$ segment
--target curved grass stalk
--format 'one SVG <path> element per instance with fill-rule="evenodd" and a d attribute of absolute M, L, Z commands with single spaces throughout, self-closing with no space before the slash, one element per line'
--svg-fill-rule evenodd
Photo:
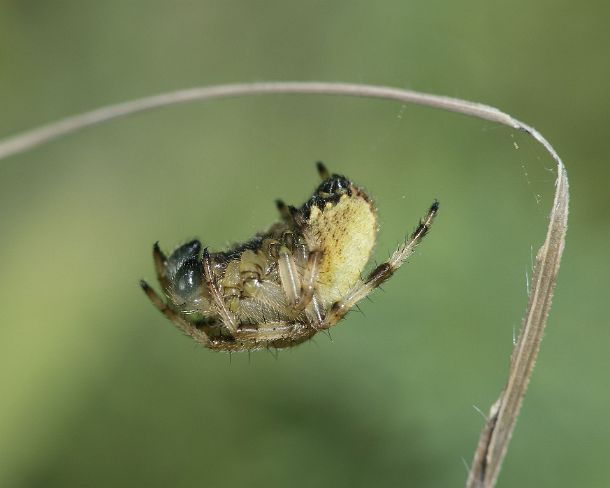
<path fill-rule="evenodd" d="M 171 92 L 104 107 L 79 115 L 67 118 L 5 139 L 0 142 L 0 160 L 15 155 L 82 129 L 139 112 L 176 104 L 223 98 L 269 94 L 301 94 L 334 95 L 387 99 L 405 103 L 413 103 L 484 119 L 526 132 L 541 144 L 555 161 L 557 168 L 554 199 L 545 241 L 537 253 L 529 298 L 519 336 L 511 357 L 507 382 L 499 398 L 492 406 L 477 446 L 466 484 L 467 488 L 492 488 L 496 483 L 537 357 L 550 308 L 565 241 L 567 225 L 569 194 L 567 173 L 562 161 L 551 145 L 538 131 L 494 107 L 453 98 L 388 87 L 342 83 L 312 82 L 265 82 L 261 83 L 235 84 L 201 87 Z"/>

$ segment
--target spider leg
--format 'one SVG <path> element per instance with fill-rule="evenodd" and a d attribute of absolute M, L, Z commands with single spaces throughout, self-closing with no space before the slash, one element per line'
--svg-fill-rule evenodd
<path fill-rule="evenodd" d="M 279 199 L 277 199 L 276 201 L 275 199 L 276 206 L 279 212 L 282 219 L 283 220 L 287 222 L 292 222 L 292 217 L 289 208 L 283 200 Z"/>
<path fill-rule="evenodd" d="M 169 285 L 166 274 L 167 257 L 161 250 L 159 246 L 158 242 L 156 242 L 153 247 L 153 257 L 157 278 L 160 285 L 163 290 L 167 290 Z"/>
<path fill-rule="evenodd" d="M 297 208 L 291 205 L 286 205 L 282 200 L 278 199 L 275 202 L 278 210 L 283 221 L 297 228 L 301 228 L 305 223 L 303 217 Z"/>
<path fill-rule="evenodd" d="M 225 303 L 215 280 L 212 269 L 210 256 L 207 248 L 205 248 L 203 252 L 203 272 L 204 280 L 208 288 L 219 316 L 223 323 L 234 337 L 237 333 L 237 325 L 236 320 L 232 313 L 227 309 Z"/>
<path fill-rule="evenodd" d="M 308 253 L 305 251 L 307 258 L 303 272 L 301 283 L 301 288 L 299 297 L 295 307 L 296 312 L 304 311 L 311 325 L 317 330 L 323 321 L 323 313 L 318 298 L 315 294 L 316 290 L 316 285 L 319 274 L 319 267 L 322 256 L 322 251 L 313 251 Z"/>
<path fill-rule="evenodd" d="M 279 250 L 278 263 L 279 278 L 287 300 L 288 306 L 293 309 L 297 316 L 300 312 L 304 311 L 312 323 L 318 325 L 322 323 L 322 315 L 318 301 L 314 300 L 315 286 L 318 277 L 319 269 L 322 253 L 317 251 L 306 253 L 307 259 L 303 272 L 296 262 L 295 256 L 285 245 Z M 297 259 L 303 259 L 297 255 Z"/>
<path fill-rule="evenodd" d="M 325 329 L 333 326 L 345 316 L 350 309 L 377 287 L 390 278 L 393 274 L 408 258 L 413 253 L 415 248 L 426 235 L 438 211 L 439 205 L 437 201 L 434 201 L 425 217 L 421 219 L 419 225 L 411 235 L 392 255 L 389 260 L 379 265 L 370 273 L 365 281 L 359 281 L 347 294 L 344 298 L 334 303 L 331 308 L 320 328 Z"/>
<path fill-rule="evenodd" d="M 297 266 L 294 257 L 291 252 L 286 246 L 282 246 L 279 251 L 278 260 L 278 270 L 282 287 L 286 296 L 287 302 L 289 307 L 294 307 L 298 301 L 301 288 L 301 282 Z"/>
<path fill-rule="evenodd" d="M 294 322 L 275 321 L 277 322 L 265 322 L 254 325 L 244 324 L 240 325 L 239 340 L 254 340 L 258 342 L 271 342 L 279 340 L 289 339 L 298 340 L 305 334 L 310 333 L 311 329 L 305 324 Z"/>
<path fill-rule="evenodd" d="M 322 180 L 325 180 L 331 177 L 330 173 L 324 164 L 320 161 L 319 161 L 315 163 L 319 174 Z"/>
<path fill-rule="evenodd" d="M 280 348 L 292 347 L 307 340 L 316 334 L 317 330 L 305 324 L 280 321 L 257 324 L 242 324 L 240 327 L 240 336 L 232 340 L 228 340 L 216 337 L 210 339 L 209 348 L 213 350 L 227 352 L 250 351 L 259 349 Z"/>
<path fill-rule="evenodd" d="M 301 289 L 299 298 L 295 308 L 298 310 L 303 310 L 311 303 L 315 289 L 315 284 L 317 280 L 319 271 L 319 265 L 321 260 L 322 254 L 320 251 L 314 251 L 309 253 L 306 266 L 303 275 L 301 282 Z"/>
<path fill-rule="evenodd" d="M 171 321 L 184 333 L 206 347 L 210 342 L 208 337 L 204 332 L 200 330 L 193 324 L 188 321 L 178 313 L 171 309 L 149 285 L 144 280 L 140 280 L 140 284 L 143 290 L 155 307 Z"/>
<path fill-rule="evenodd" d="M 312 297 L 310 304 L 306 307 L 305 312 L 311 323 L 316 332 L 320 327 L 323 322 L 324 318 L 321 305 L 319 301 L 317 296 L 314 294 Z"/>

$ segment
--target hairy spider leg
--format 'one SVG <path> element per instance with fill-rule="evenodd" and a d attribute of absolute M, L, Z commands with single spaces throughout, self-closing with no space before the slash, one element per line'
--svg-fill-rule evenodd
<path fill-rule="evenodd" d="M 209 338 L 203 331 L 198 329 L 195 325 L 187 320 L 168 306 L 166 302 L 162 300 L 156 292 L 148 285 L 146 281 L 141 280 L 140 285 L 145 293 L 156 308 L 181 330 L 181 331 L 201 344 L 205 346 L 209 346 Z"/>
<path fill-rule="evenodd" d="M 315 326 L 321 325 L 322 317 L 318 301 L 314 300 L 315 286 L 318 277 L 319 269 L 319 265 L 322 255 L 320 251 L 307 252 L 304 248 L 302 252 L 308 257 L 303 270 L 297 265 L 293 254 L 287 246 L 282 246 L 279 251 L 278 262 L 278 270 L 282 287 L 288 303 L 297 313 L 305 311 L 311 323 Z"/>
<path fill-rule="evenodd" d="M 265 342 L 269 343 L 274 341 L 286 339 L 299 340 L 305 336 L 309 337 L 317 332 L 316 330 L 303 323 L 295 322 L 277 321 L 275 322 L 267 322 L 254 325 L 244 324 L 240 327 L 240 340 L 255 340 L 259 342 Z"/>
<path fill-rule="evenodd" d="M 318 302 L 315 296 L 315 286 L 318 279 L 319 267 L 322 257 L 322 251 L 309 251 L 306 245 L 294 242 L 294 233 L 290 231 L 284 234 L 284 245 L 278 254 L 278 269 L 282 286 L 288 302 L 296 314 L 305 311 L 310 323 L 315 326 L 320 324 L 322 320 L 322 313 Z M 293 225 L 302 232 L 302 215 L 293 207 L 288 207 L 291 212 L 291 216 L 297 216 L 293 221 Z"/>
<path fill-rule="evenodd" d="M 276 205 L 281 217 L 285 222 L 292 223 L 298 226 L 303 225 L 302 217 L 298 211 L 295 207 L 286 205 L 284 201 L 280 199 L 275 200 Z M 331 177 L 331 174 L 326 167 L 323 162 L 319 161 L 315 164 L 320 177 L 323 181 Z"/>
<path fill-rule="evenodd" d="M 287 251 L 280 251 L 279 267 L 281 282 L 289 304 L 293 306 L 297 312 L 304 311 L 312 324 L 316 329 L 322 324 L 323 316 L 320 305 L 315 294 L 315 284 L 318 278 L 319 266 L 322 256 L 321 251 L 312 251 L 308 253 L 307 261 L 301 277 L 296 268 L 296 264 Z M 276 205 L 283 220 L 299 228 L 305 224 L 302 214 L 294 207 L 286 205 L 282 200 L 278 199 Z M 324 181 L 332 176 L 322 161 L 317 161 L 316 166 L 319 176 Z"/>
<path fill-rule="evenodd" d="M 278 210 L 282 219 L 286 222 L 292 222 L 292 217 L 289 208 L 284 201 L 280 199 L 276 199 L 275 202 Z"/>
<path fill-rule="evenodd" d="M 316 281 L 319 273 L 319 265 L 321 260 L 322 254 L 320 251 L 313 251 L 309 253 L 307 263 L 303 273 L 303 276 L 301 282 L 301 293 L 296 306 L 297 310 L 304 310 L 311 302 L 314 294 Z"/>
<path fill-rule="evenodd" d="M 302 323 L 272 322 L 241 326 L 237 334 L 237 338 L 224 338 L 218 337 L 210 339 L 205 332 L 201 330 L 167 305 L 165 301 L 150 287 L 146 281 L 141 280 L 140 284 L 143 290 L 155 307 L 173 323 L 182 332 L 204 346 L 219 351 L 232 352 L 256 348 L 275 347 L 284 347 L 288 345 L 295 345 L 305 341 L 315 335 L 317 330 Z"/>
<path fill-rule="evenodd" d="M 217 351 L 230 352 L 249 351 L 257 349 L 272 348 L 279 349 L 294 346 L 306 341 L 316 334 L 317 330 L 299 323 L 278 322 L 274 323 L 257 324 L 260 329 L 250 328 L 244 329 L 244 338 L 240 337 L 236 339 L 224 337 L 217 337 L 211 338 L 207 348 Z"/>
<path fill-rule="evenodd" d="M 232 313 L 228 310 L 215 280 L 212 269 L 210 256 L 207 248 L 205 248 L 203 252 L 203 275 L 205 283 L 209 290 L 216 308 L 216 310 L 223 324 L 234 337 L 238 333 L 236 320 Z"/>
<path fill-rule="evenodd" d="M 347 313 L 347 312 L 376 288 L 392 276 L 392 275 L 408 258 L 413 253 L 415 248 L 426 235 L 438 211 L 439 206 L 438 201 L 435 200 L 425 217 L 421 219 L 419 225 L 411 235 L 392 255 L 389 260 L 376 267 L 369 275 L 365 281 L 359 281 L 347 294 L 344 298 L 334 303 L 331 308 L 320 327 L 320 329 L 327 329 L 331 327 L 341 320 Z"/>
<path fill-rule="evenodd" d="M 316 167 L 320 176 L 322 180 L 325 180 L 331 177 L 330 173 L 326 167 L 323 162 L 319 161 L 317 162 L 316 163 Z"/>
<path fill-rule="evenodd" d="M 278 260 L 278 270 L 281 284 L 289 306 L 293 308 L 296 304 L 300 294 L 301 288 L 301 281 L 294 257 L 291 252 L 286 246 L 282 246 L 279 251 Z"/>
<path fill-rule="evenodd" d="M 169 286 L 166 274 L 167 257 L 165 255 L 161 250 L 157 241 L 153 247 L 153 257 L 157 278 L 162 290 L 168 290 Z"/>
<path fill-rule="evenodd" d="M 310 326 L 317 330 L 322 322 L 324 317 L 320 303 L 316 293 L 316 286 L 319 276 L 319 268 L 322 257 L 322 251 L 317 251 L 307 252 L 307 250 L 303 249 L 305 264 L 299 267 L 301 285 L 297 300 L 294 306 L 294 311 L 297 315 L 304 311 Z"/>

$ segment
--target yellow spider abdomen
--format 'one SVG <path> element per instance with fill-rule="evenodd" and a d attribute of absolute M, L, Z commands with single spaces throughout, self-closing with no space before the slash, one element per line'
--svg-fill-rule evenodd
<path fill-rule="evenodd" d="M 360 278 L 373 250 L 377 229 L 377 221 L 375 208 L 366 195 L 354 186 L 350 195 L 344 193 L 336 203 L 327 202 L 322 209 L 312 205 L 304 236 L 310 250 L 318 250 L 323 253 L 316 285 L 319 297 L 325 307 L 342 298 L 346 293 Z"/>

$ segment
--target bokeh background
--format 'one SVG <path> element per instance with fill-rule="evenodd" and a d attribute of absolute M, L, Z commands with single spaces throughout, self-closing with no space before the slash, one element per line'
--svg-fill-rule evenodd
<path fill-rule="evenodd" d="M 543 239 L 556 176 L 551 159 L 534 142 L 512 130 L 461 116 L 383 101 L 292 95 L 237 99 L 169 108 L 95 127 L 0 163 L 0 487 L 378 486 L 462 487 L 483 421 L 475 406 L 486 412 L 504 384 L 513 339 L 522 318 L 533 256 Z M 106 104 L 191 86 L 266 80 L 336 80 L 391 85 L 470 99 L 494 105 L 541 129 L 567 163 L 572 193 L 568 240 L 555 299 L 539 361 L 498 486 L 605 487 L 610 483 L 609 323 L 606 313 L 610 216 L 607 157 L 609 48 L 608 2 L 555 0 L 499 2 L 343 1 L 283 2 L 0 0 L 0 137 Z M 300 205 L 318 182 L 313 163 L 319 159 L 367 188 L 378 204 L 381 226 L 375 259 L 380 262 L 414 226 L 434 197 L 441 201 L 441 213 L 429 237 L 406 266 L 357 313 L 326 335 L 287 352 L 223 355 L 201 349 L 177 332 L 151 305 L 138 287 L 139 278 L 154 279 L 151 244 L 158 239 L 166 250 L 196 235 L 214 250 L 246 238 L 275 220 L 275 197 Z"/>

